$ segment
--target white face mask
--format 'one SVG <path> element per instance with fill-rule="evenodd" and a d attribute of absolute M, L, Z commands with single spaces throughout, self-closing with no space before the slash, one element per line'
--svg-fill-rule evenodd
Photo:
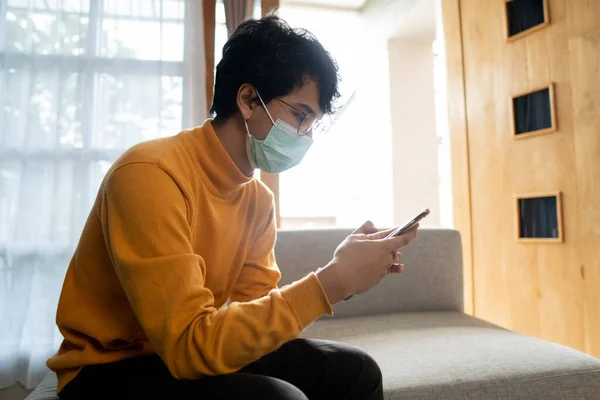
<path fill-rule="evenodd" d="M 257 140 L 250 134 L 247 122 L 244 120 L 248 136 L 248 154 L 250 162 L 253 166 L 265 172 L 274 173 L 279 173 L 298 165 L 314 142 L 310 136 L 303 136 L 299 135 L 297 129 L 280 119 L 274 121 L 261 97 L 257 92 L 259 98 L 263 106 L 273 125 L 268 134 L 265 140 Z"/>

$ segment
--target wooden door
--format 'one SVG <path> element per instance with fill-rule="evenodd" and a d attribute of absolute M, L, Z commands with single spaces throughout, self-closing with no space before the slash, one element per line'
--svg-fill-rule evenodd
<path fill-rule="evenodd" d="M 507 39 L 506 0 L 444 0 L 443 5 L 446 40 L 449 52 L 448 76 L 450 88 L 462 85 L 465 127 L 451 118 L 451 135 L 464 135 L 466 140 L 456 140 L 453 149 L 453 169 L 465 172 L 470 189 L 454 188 L 463 197 L 457 223 L 465 231 L 467 254 L 472 257 L 472 283 L 475 315 L 510 329 L 556 342 L 600 356 L 600 0 L 549 0 L 545 2 L 547 23 L 514 38 Z M 519 214 L 515 195 L 535 196 L 558 193 L 560 239 L 519 241 Z M 513 97 L 548 87 L 554 111 L 554 128 L 528 135 L 514 135 Z M 460 30 L 463 75 L 457 73 L 458 67 L 452 63 L 452 48 L 459 48 L 447 39 L 453 28 Z M 457 99 L 457 93 L 449 93 L 449 100 Z M 450 105 L 460 112 L 460 107 Z"/>

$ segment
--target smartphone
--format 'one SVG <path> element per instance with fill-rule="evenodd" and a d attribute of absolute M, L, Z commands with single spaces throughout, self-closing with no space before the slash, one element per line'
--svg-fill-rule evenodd
<path fill-rule="evenodd" d="M 402 235 L 408 232 L 414 228 L 423 218 L 430 214 L 430 210 L 427 208 L 425 208 L 413 218 L 408 221 L 402 226 L 400 226 L 390 233 L 387 237 L 389 238 Z"/>

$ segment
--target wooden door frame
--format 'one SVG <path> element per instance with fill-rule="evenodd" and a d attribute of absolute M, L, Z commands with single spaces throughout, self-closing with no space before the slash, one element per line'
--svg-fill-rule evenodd
<path fill-rule="evenodd" d="M 281 226 L 280 206 L 279 179 L 279 175 L 270 173 L 261 172 L 260 177 L 261 181 L 273 192 L 274 196 L 275 209 L 276 217 L 276 224 L 279 229 Z M 279 0 L 261 0 L 261 15 L 264 17 L 272 11 L 276 11 L 279 7 Z"/>
<path fill-rule="evenodd" d="M 441 0 L 443 35 L 445 43 L 447 80 L 447 99 L 449 132 L 451 153 L 452 193 L 454 225 L 461 235 L 463 263 L 464 309 L 465 313 L 475 315 L 473 250 L 473 244 L 471 210 L 471 195 L 470 166 L 466 98 L 462 25 L 461 16 L 461 0 Z"/>
<path fill-rule="evenodd" d="M 216 0 L 205 0 L 202 2 L 203 12 L 204 38 L 205 58 L 205 87 L 207 111 L 207 115 L 210 115 L 210 110 L 213 98 L 214 85 L 215 73 L 214 75 L 215 62 L 214 58 L 215 48 L 216 8 Z"/>

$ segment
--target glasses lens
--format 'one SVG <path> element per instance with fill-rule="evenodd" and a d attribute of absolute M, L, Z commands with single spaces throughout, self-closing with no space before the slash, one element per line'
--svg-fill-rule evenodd
<path fill-rule="evenodd" d="M 329 128 L 331 124 L 331 120 L 329 116 L 330 115 L 325 115 L 324 117 L 314 123 L 312 127 L 312 134 L 313 138 L 317 138 L 324 135 L 327 131 Z"/>
<path fill-rule="evenodd" d="M 302 120 L 298 129 L 298 134 L 301 135 L 306 135 L 311 129 L 315 123 L 317 118 L 313 115 L 307 114 L 305 118 Z"/>

